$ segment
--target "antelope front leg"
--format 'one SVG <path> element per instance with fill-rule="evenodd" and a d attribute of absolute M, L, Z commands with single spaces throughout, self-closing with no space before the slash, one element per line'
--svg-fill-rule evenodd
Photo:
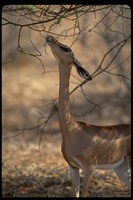
<path fill-rule="evenodd" d="M 78 168 L 74 168 L 69 165 L 70 171 L 72 182 L 74 196 L 79 197 L 80 191 L 80 182 L 79 169 Z"/>
<path fill-rule="evenodd" d="M 84 175 L 82 187 L 81 193 L 81 197 L 87 197 L 89 185 L 90 185 L 93 175 L 93 169 L 88 169 L 88 167 L 85 171 L 84 169 Z"/>

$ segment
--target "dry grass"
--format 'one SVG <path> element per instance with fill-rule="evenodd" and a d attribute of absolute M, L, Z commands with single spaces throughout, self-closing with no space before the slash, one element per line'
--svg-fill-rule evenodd
<path fill-rule="evenodd" d="M 45 137 L 45 141 L 40 149 L 37 148 L 39 147 L 31 142 L 25 142 L 19 138 L 16 144 L 13 140 L 3 143 L 2 170 L 2 193 L 3 197 L 72 197 L 72 188 L 70 176 L 67 164 L 64 160 L 60 151 L 61 137 L 59 133 L 55 135 L 47 135 L 47 140 Z M 96 170 L 88 192 L 90 197 L 130 197 L 130 191 L 126 187 L 116 176 L 112 171 L 100 171 Z M 82 179 L 82 172 L 81 174 L 81 181 Z"/>

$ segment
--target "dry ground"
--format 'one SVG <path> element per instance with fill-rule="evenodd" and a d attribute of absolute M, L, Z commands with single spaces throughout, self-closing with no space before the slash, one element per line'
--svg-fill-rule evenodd
<path fill-rule="evenodd" d="M 38 147 L 39 131 L 37 130 L 26 131 L 19 136 L 5 140 L 2 145 L 2 193 L 3 197 L 72 197 L 72 188 L 69 171 L 67 164 L 64 160 L 60 151 L 61 141 L 61 136 L 58 125 L 58 120 L 56 117 L 48 126 L 46 134 L 42 137 L 40 149 Z M 9 133 L 7 134 L 8 131 L 16 127 L 21 129 L 24 125 L 35 126 L 38 116 L 34 109 L 38 106 L 44 104 L 39 100 L 44 98 L 46 86 L 44 88 L 44 78 L 37 72 L 37 68 L 28 69 L 26 65 L 22 67 L 20 63 L 18 69 L 14 65 L 9 70 L 9 65 L 2 70 L 3 75 L 2 98 L 2 107 L 3 111 L 2 115 L 3 129 L 3 139 L 9 136 L 16 134 L 16 132 Z M 127 188 L 115 175 L 112 171 L 96 171 L 88 192 L 91 197 L 130 197 L 130 192 Z M 50 88 L 52 82 L 48 81 L 47 84 L 47 88 Z M 82 180 L 82 173 L 81 178 Z"/>
<path fill-rule="evenodd" d="M 59 134 L 53 136 L 47 136 L 48 138 L 43 147 L 39 151 L 37 146 L 27 142 L 24 143 L 20 141 L 18 145 L 16 144 L 9 144 L 8 148 L 4 147 L 3 150 L 2 176 L 2 193 L 4 197 L 68 197 L 72 196 L 72 189 L 69 171 L 68 172 L 68 167 L 62 156 L 60 152 L 60 145 L 61 139 Z M 89 189 L 89 195 L 92 197 L 130 197 L 130 192 L 126 187 L 115 175 L 112 171 L 104 172 L 106 171 L 96 171 L 93 179 Z M 82 174 L 81 177 L 82 180 Z"/>

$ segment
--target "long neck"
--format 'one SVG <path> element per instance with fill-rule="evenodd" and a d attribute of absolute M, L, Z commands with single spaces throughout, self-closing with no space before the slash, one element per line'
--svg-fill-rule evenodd
<path fill-rule="evenodd" d="M 64 137 L 68 134 L 69 134 L 71 130 L 73 125 L 73 121 L 74 121 L 70 113 L 69 100 L 69 81 L 71 69 L 71 65 L 68 66 L 68 67 L 60 65 L 59 66 L 60 75 L 59 92 L 59 120 L 61 132 Z"/>

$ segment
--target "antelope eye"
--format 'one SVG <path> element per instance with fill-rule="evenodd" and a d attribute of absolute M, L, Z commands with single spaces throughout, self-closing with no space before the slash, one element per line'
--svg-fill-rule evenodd
<path fill-rule="evenodd" d="M 66 46 L 60 46 L 61 49 L 65 52 L 69 52 L 70 50 L 70 48 Z"/>
<path fill-rule="evenodd" d="M 52 39 L 52 36 L 47 36 L 46 38 L 46 42 L 49 43 L 51 43 Z"/>

